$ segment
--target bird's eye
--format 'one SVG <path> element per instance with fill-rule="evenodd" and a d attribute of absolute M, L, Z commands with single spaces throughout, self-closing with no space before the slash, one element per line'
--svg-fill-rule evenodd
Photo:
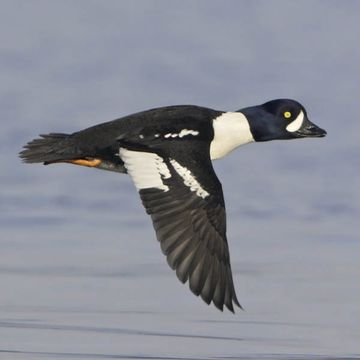
<path fill-rule="evenodd" d="M 288 119 L 291 117 L 291 112 L 287 111 L 286 110 L 283 114 L 284 117 Z"/>

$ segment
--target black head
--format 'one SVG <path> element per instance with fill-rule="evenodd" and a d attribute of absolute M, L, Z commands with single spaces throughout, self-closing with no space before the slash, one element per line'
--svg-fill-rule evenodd
<path fill-rule="evenodd" d="M 327 132 L 314 124 L 308 119 L 306 110 L 301 104 L 293 100 L 287 99 L 276 99 L 260 105 L 239 110 L 245 115 L 249 122 L 250 129 L 255 141 L 266 141 L 280 139 L 289 139 L 311 137 L 324 137 Z"/>

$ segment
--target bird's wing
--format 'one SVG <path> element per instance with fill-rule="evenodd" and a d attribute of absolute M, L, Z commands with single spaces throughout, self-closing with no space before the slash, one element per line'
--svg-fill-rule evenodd
<path fill-rule="evenodd" d="M 202 151 L 190 152 L 193 145 L 188 147 L 182 146 L 175 159 L 174 154 L 165 149 L 141 148 L 141 150 L 129 147 L 120 147 L 119 154 L 138 190 L 143 204 L 147 212 L 151 216 L 158 240 L 171 268 L 176 271 L 177 276 L 184 284 L 188 279 L 191 291 L 196 295 L 201 297 L 208 305 L 212 301 L 216 307 L 223 311 L 224 304 L 230 311 L 234 312 L 233 303 L 241 308 L 236 296 L 232 276 L 228 245 L 226 237 L 226 215 L 222 187 L 213 169 L 207 146 L 199 144 L 198 151 L 201 146 L 206 147 Z"/>

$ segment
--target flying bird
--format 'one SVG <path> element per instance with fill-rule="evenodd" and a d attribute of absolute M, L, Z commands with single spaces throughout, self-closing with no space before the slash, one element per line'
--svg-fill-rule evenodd
<path fill-rule="evenodd" d="M 212 165 L 212 160 L 222 158 L 237 147 L 248 143 L 311 137 L 324 137 L 327 132 L 309 121 L 305 107 L 296 101 L 288 99 L 277 99 L 255 106 L 247 107 L 234 112 L 214 110 L 209 108 L 191 105 L 169 106 L 148 110 L 90 127 L 72 134 L 56 133 L 42 135 L 26 144 L 19 156 L 27 163 L 67 163 L 129 174 L 133 181 L 147 212 L 151 217 L 157 238 L 170 266 L 182 283 L 188 282 L 192 292 L 203 299 L 208 304 L 212 303 L 221 311 L 225 306 L 234 313 L 234 304 L 242 308 L 236 296 L 231 269 L 229 249 L 226 234 L 226 215 L 222 187 Z"/>

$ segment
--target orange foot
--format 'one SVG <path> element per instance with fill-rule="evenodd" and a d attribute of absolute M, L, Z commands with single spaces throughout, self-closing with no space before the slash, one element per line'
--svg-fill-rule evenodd
<path fill-rule="evenodd" d="M 77 165 L 91 167 L 96 167 L 100 165 L 102 161 L 103 160 L 97 159 L 76 159 L 74 160 L 67 160 L 64 162 L 71 163 Z"/>

